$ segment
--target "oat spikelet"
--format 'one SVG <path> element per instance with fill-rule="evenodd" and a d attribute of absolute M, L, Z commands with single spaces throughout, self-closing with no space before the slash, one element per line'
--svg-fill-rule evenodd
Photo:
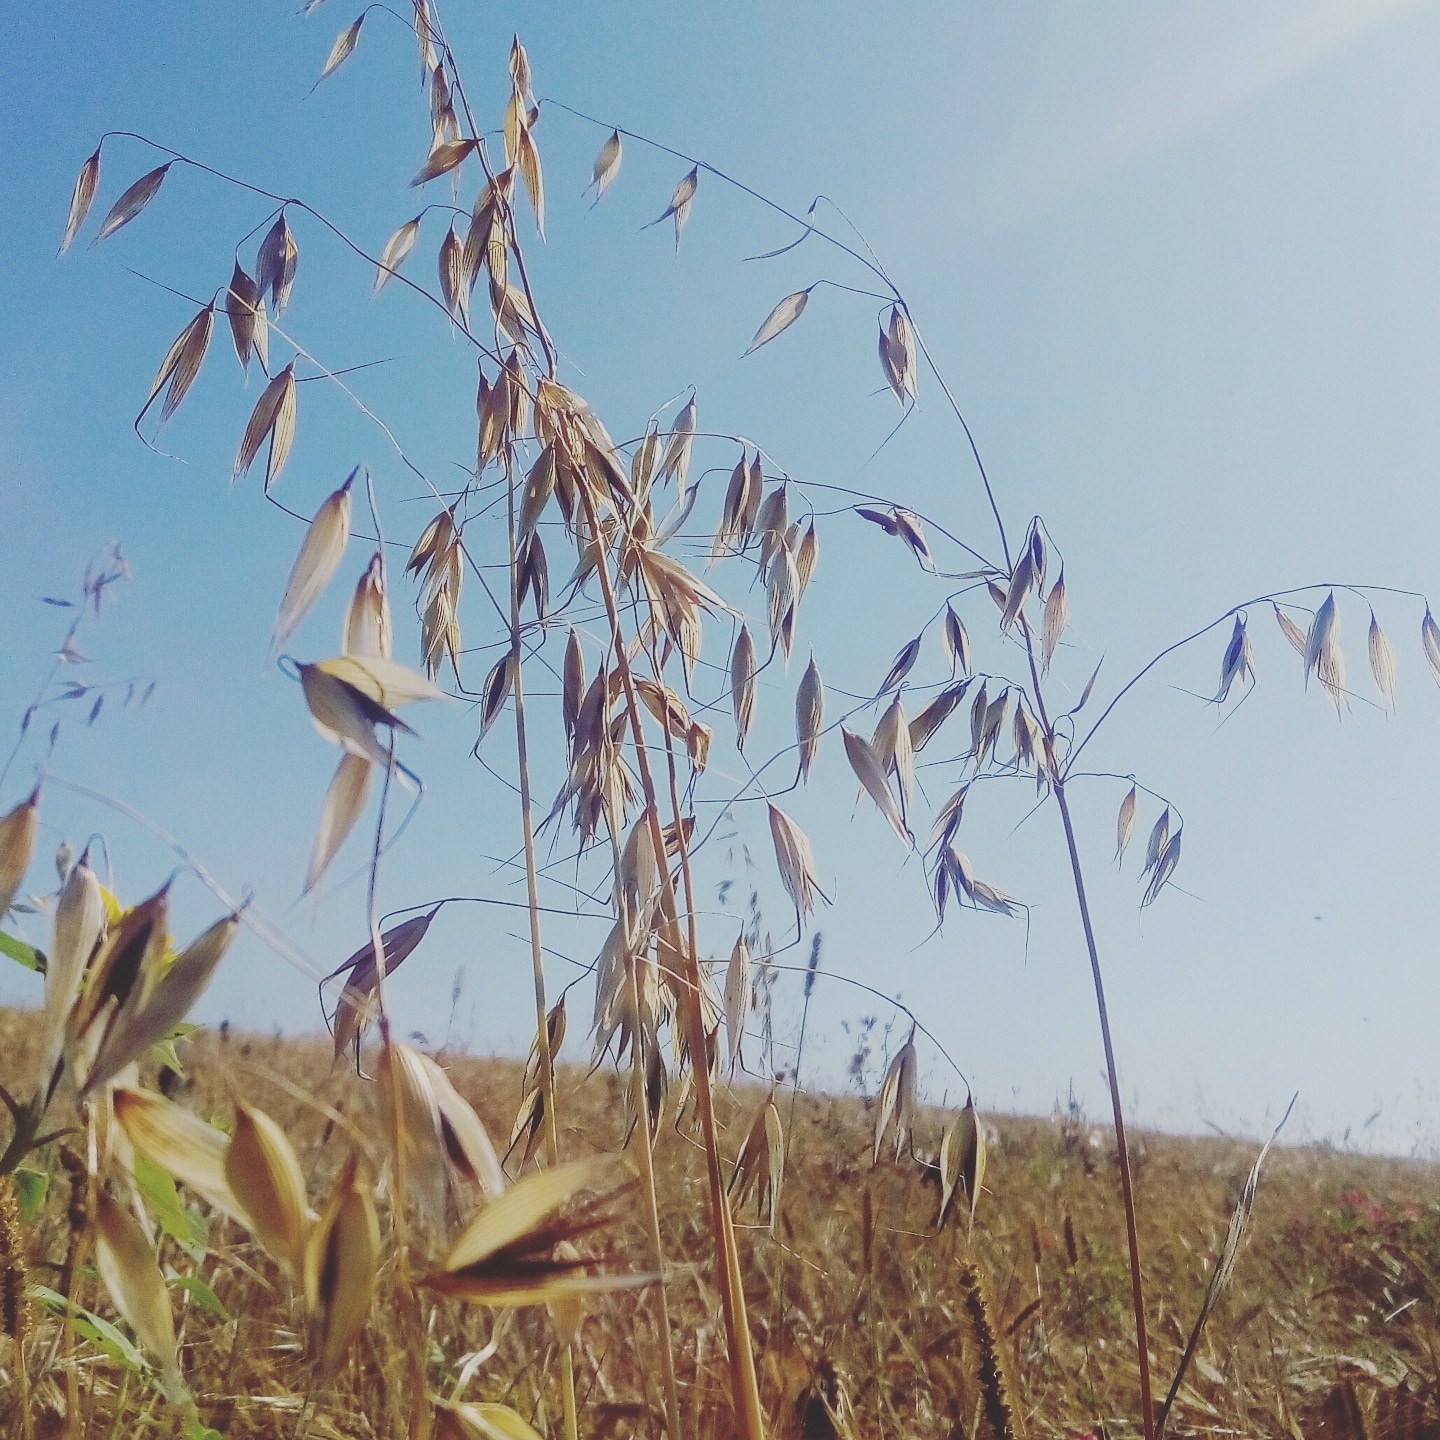
<path fill-rule="evenodd" d="M 744 354 L 749 355 L 780 335 L 800 318 L 804 311 L 811 293 L 811 287 L 787 296 L 775 306 L 757 330 Z"/>
<path fill-rule="evenodd" d="M 234 1135 L 226 1153 L 225 1177 L 247 1216 L 249 1227 L 259 1243 L 295 1276 L 302 1273 L 310 1224 L 303 1177 L 297 1157 L 283 1129 L 266 1113 L 242 1103 L 237 1105 Z"/>
<path fill-rule="evenodd" d="M 124 191 L 107 215 L 93 243 L 97 244 L 128 224 L 148 205 L 160 188 L 173 161 L 169 161 L 146 174 Z"/>
<path fill-rule="evenodd" d="M 989 1440 L 1016 1440 L 1018 1432 L 1000 1359 L 999 1348 L 979 1269 L 973 1262 L 962 1266 L 959 1277 L 965 1328 L 978 1361 L 977 1372 L 981 1393 L 981 1409 L 984 1422 L 990 1433 Z"/>
<path fill-rule="evenodd" d="M 359 819 L 368 798 L 373 772 L 372 762 L 362 756 L 346 753 L 341 760 L 323 801 L 321 818 L 304 885 L 305 894 L 314 889 Z"/>
<path fill-rule="evenodd" d="M 613 131 L 611 135 L 604 143 L 596 156 L 592 171 L 592 179 L 587 189 L 595 189 L 595 199 L 591 205 L 596 204 L 619 173 L 622 161 L 622 143 L 618 131 Z"/>
<path fill-rule="evenodd" d="M 731 696 L 736 728 L 736 746 L 742 752 L 752 722 L 755 704 L 757 665 L 756 650 L 747 625 L 742 625 L 733 647 L 731 659 Z"/>
<path fill-rule="evenodd" d="M 332 579 L 343 558 L 350 532 L 352 502 L 351 489 L 359 470 L 357 466 L 338 490 L 329 496 L 314 516 L 290 574 L 272 633 L 272 655 L 289 638 Z"/>
<path fill-rule="evenodd" d="M 373 1298 L 379 1262 L 380 1240 L 378 1220 L 369 1188 L 361 1180 L 353 1157 L 311 1231 L 304 1258 L 304 1286 L 322 1383 L 334 1378 L 347 1349 L 365 1326 Z"/>
<path fill-rule="evenodd" d="M 1395 652 L 1392 644 L 1372 610 L 1367 640 L 1371 670 L 1383 702 L 1393 711 L 1395 707 L 1395 694 L 1397 678 L 1397 665 Z"/>
<path fill-rule="evenodd" d="M 345 30 L 337 36 L 320 75 L 316 81 L 316 85 L 331 75 L 353 54 L 359 39 L 366 12 L 365 11 Z"/>
<path fill-rule="evenodd" d="M 101 1186 L 95 1192 L 96 1266 L 113 1302 L 169 1378 L 177 1379 L 176 1340 L 170 1301 L 157 1260 L 138 1222 Z"/>
<path fill-rule="evenodd" d="M 14 901 L 30 864 L 38 826 L 39 787 L 37 785 L 28 798 L 0 819 L 0 919 L 5 915 Z"/>
<path fill-rule="evenodd" d="M 378 265 L 372 293 L 378 293 L 383 287 L 399 270 L 415 245 L 420 231 L 421 216 L 417 216 L 403 224 L 393 233 L 387 242 Z"/>
<path fill-rule="evenodd" d="M 801 917 L 814 911 L 816 895 L 824 897 L 819 888 L 813 852 L 807 836 L 791 818 L 772 804 L 768 804 L 771 833 L 781 880 Z"/>
<path fill-rule="evenodd" d="M 1117 817 L 1115 860 L 1120 863 L 1134 831 L 1138 809 L 1138 797 L 1137 788 L 1133 783 L 1121 804 Z"/>
<path fill-rule="evenodd" d="M 296 415 L 296 381 L 293 361 L 271 380 L 257 402 L 246 427 L 233 469 L 232 478 L 238 478 L 248 470 L 268 437 L 270 442 L 265 475 L 266 493 L 285 464 L 293 441 Z"/>
<path fill-rule="evenodd" d="M 813 654 L 797 690 L 795 707 L 797 740 L 800 758 L 799 777 L 802 781 L 808 778 L 818 752 L 823 721 L 825 698 L 823 680 Z"/>
<path fill-rule="evenodd" d="M 101 153 L 98 149 L 85 161 L 77 177 L 72 194 L 65 231 L 58 253 L 64 256 L 87 217 L 95 196 L 99 180 Z"/>

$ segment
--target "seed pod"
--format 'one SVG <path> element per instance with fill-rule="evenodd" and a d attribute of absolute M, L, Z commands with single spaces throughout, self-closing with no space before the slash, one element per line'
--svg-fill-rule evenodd
<path fill-rule="evenodd" d="M 31 860 L 38 827 L 38 805 L 40 790 L 38 784 L 28 798 L 0 819 L 0 919 L 8 912 L 22 884 Z"/>
<path fill-rule="evenodd" d="M 757 660 L 755 647 L 747 626 L 742 625 L 733 647 L 731 659 L 731 695 L 737 735 L 736 748 L 742 751 L 753 719 L 756 692 Z"/>
<path fill-rule="evenodd" d="M 102 1187 L 95 1188 L 96 1266 L 113 1302 L 172 1384 L 178 1381 L 175 1331 L 169 1299 L 157 1260 L 138 1222 Z"/>
<path fill-rule="evenodd" d="M 1117 833 L 1115 860 L 1120 862 L 1133 834 L 1136 822 L 1138 806 L 1137 788 L 1133 783 L 1121 804 L 1117 817 L 1116 835 Z"/>
<path fill-rule="evenodd" d="M 359 1179 L 357 1162 L 352 1159 L 331 1194 L 317 1222 L 312 1226 L 304 1258 L 304 1285 L 312 1326 L 312 1351 L 316 1354 L 319 1379 L 326 1384 L 335 1377 L 347 1349 L 365 1326 L 373 1299 L 379 1263 L 380 1241 L 378 1220 L 369 1188 Z"/>
<path fill-rule="evenodd" d="M 296 1155 L 283 1129 L 264 1112 L 243 1103 L 237 1104 L 234 1134 L 225 1159 L 225 1177 L 246 1215 L 253 1235 L 272 1257 L 294 1275 L 303 1274 L 310 1223 L 303 1175 Z"/>
<path fill-rule="evenodd" d="M 912 1035 L 892 1059 L 883 1082 L 877 1107 L 877 1119 L 872 1163 L 878 1163 L 885 1135 L 893 1122 L 895 1129 L 895 1155 L 897 1159 L 908 1138 L 914 1140 L 911 1134 L 916 1107 L 917 1075 L 917 1056 Z"/>
<path fill-rule="evenodd" d="M 107 214 L 93 243 L 98 244 L 132 221 L 152 200 L 163 182 L 173 161 L 168 161 L 145 175 L 125 190 Z"/>
<path fill-rule="evenodd" d="M 64 256 L 85 220 L 93 203 L 99 180 L 101 153 L 98 149 L 84 162 L 76 180 L 67 217 L 66 227 L 58 253 Z"/>
<path fill-rule="evenodd" d="M 795 705 L 797 741 L 799 752 L 799 777 L 802 781 L 808 778 L 818 751 L 824 715 L 824 684 L 813 654 L 798 688 Z"/>
<path fill-rule="evenodd" d="M 768 804 L 771 833 L 781 880 L 799 915 L 803 917 L 814 910 L 816 895 L 825 898 L 819 888 L 813 853 L 808 837 L 792 819 L 772 804 Z"/>
<path fill-rule="evenodd" d="M 276 651 L 295 630 L 329 583 L 342 561 L 349 538 L 352 506 L 351 489 L 359 470 L 357 466 L 338 490 L 328 497 L 314 516 L 289 577 L 272 633 L 272 654 Z"/>
<path fill-rule="evenodd" d="M 956 1197 L 962 1193 L 968 1201 L 967 1236 L 971 1233 L 985 1170 L 986 1154 L 985 1135 L 971 1096 L 967 1095 L 966 1105 L 944 1133 L 939 1160 L 942 1188 L 942 1197 L 935 1229 L 942 1229 Z"/>

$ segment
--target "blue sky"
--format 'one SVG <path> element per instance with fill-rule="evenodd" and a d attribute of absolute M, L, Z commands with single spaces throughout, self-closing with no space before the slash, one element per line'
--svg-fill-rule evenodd
<path fill-rule="evenodd" d="M 1435 563 L 1437 423 L 1437 6 L 1397 2 L 1059 6 L 633 6 L 442 9 L 478 109 L 499 123 L 511 30 L 527 42 L 539 93 L 704 158 L 799 211 L 820 191 L 839 203 L 897 280 L 975 431 L 1012 531 L 1039 512 L 1062 550 L 1075 618 L 1055 683 L 1075 696 L 1102 654 L 1101 696 L 1161 648 L 1247 596 L 1317 580 L 1440 592 Z M 10 13 L 0 23 L 7 108 L 0 121 L 11 230 L 0 272 L 0 494 L 4 494 L 0 714 L 18 723 L 66 623 L 37 597 L 71 591 L 90 556 L 119 539 L 136 576 L 84 643 L 96 677 L 157 680 L 149 707 L 66 727 L 54 774 L 110 792 L 171 830 L 234 891 L 247 886 L 316 970 L 329 970 L 362 939 L 363 886 L 295 904 L 333 754 L 312 732 L 295 688 L 265 663 L 270 625 L 301 531 L 229 468 L 258 384 L 243 381 L 223 332 L 155 456 L 128 429 L 162 354 L 194 310 L 130 270 L 198 296 L 225 282 L 235 239 L 265 218 L 266 205 L 178 168 L 139 221 L 92 252 L 87 237 L 118 190 L 156 162 L 138 144 L 110 141 L 88 235 L 60 262 L 54 256 L 74 174 L 102 131 L 128 128 L 324 210 L 371 250 L 446 186 L 407 190 L 429 139 L 411 40 L 377 10 L 346 67 L 307 97 L 336 33 L 358 13 L 332 0 L 304 21 L 269 0 Z M 1293 1132 L 1429 1153 L 1440 1136 L 1431 862 L 1440 797 L 1431 744 L 1440 698 L 1418 649 L 1419 601 L 1376 605 L 1400 655 L 1399 707 L 1390 717 L 1369 703 L 1362 603 L 1341 598 L 1355 702 L 1339 724 L 1264 611 L 1252 615 L 1260 687 L 1227 723 L 1181 690 L 1212 692 L 1226 631 L 1172 660 L 1118 712 L 1086 756 L 1172 796 L 1188 821 L 1178 890 L 1140 915 L 1134 865 L 1110 865 L 1119 784 L 1076 781 L 1126 1093 L 1147 1122 L 1260 1131 L 1301 1091 Z M 549 191 L 548 243 L 528 251 L 564 371 L 621 437 L 693 384 L 704 428 L 756 437 L 797 478 L 893 495 L 985 550 L 995 548 L 982 493 L 929 376 L 913 419 L 876 455 L 898 412 L 876 385 L 873 302 L 821 290 L 794 331 L 742 362 L 744 345 L 776 299 L 819 278 L 864 285 L 856 266 L 812 243 L 764 265 L 742 260 L 794 238 L 785 222 L 705 176 L 678 256 L 658 215 L 685 166 L 630 144 L 619 179 L 593 213 L 580 196 L 604 131 L 548 109 L 537 132 Z M 834 908 L 820 914 L 826 964 L 917 1007 L 991 1107 L 1045 1111 L 1072 1086 L 1097 1116 L 1105 1111 L 1092 997 L 1053 815 L 1028 820 L 1026 785 L 985 787 L 963 841 L 981 874 L 1034 904 L 1031 927 L 962 913 L 931 941 L 923 875 L 854 790 L 833 735 L 809 793 L 783 801 L 810 833 Z M 331 366 L 387 359 L 352 382 L 439 485 L 473 446 L 473 361 L 436 318 L 393 286 L 372 303 L 366 269 L 297 217 L 301 264 L 286 328 Z M 822 556 L 792 667 L 762 688 L 756 748 L 785 744 L 793 687 L 812 645 L 831 686 L 865 693 L 945 594 L 865 522 L 843 514 L 821 520 Z M 381 876 L 387 906 L 463 892 L 518 899 L 514 873 L 495 866 L 517 846 L 507 730 L 486 739 L 498 779 L 465 760 L 474 717 L 460 703 L 416 714 L 428 799 Z M 512 915 L 468 906 L 444 916 L 397 986 L 404 1026 L 501 1050 L 528 1043 L 529 962 Z M 390 537 L 413 539 L 430 515 L 417 486 L 340 395 L 309 383 L 279 500 L 310 513 L 357 462 L 373 468 Z M 205 1018 L 298 1031 L 319 1025 L 312 976 L 247 937 L 203 1004 Z M 127 895 L 154 888 L 173 860 L 135 824 L 55 788 L 45 800 L 46 844 L 103 831 Z M 841 1023 L 886 1010 L 865 993 L 836 984 L 819 991 L 805 1052 L 812 1079 L 840 1079 L 850 1050 Z M 329 652 L 365 547 L 355 543 L 336 586 L 291 644 L 303 658 Z M 786 929 L 762 809 L 736 810 L 774 931 Z M 592 959 L 599 927 L 556 923 L 547 940 L 574 960 Z M 983 663 L 1010 663 L 983 603 L 966 611 Z M 739 848 L 716 843 L 705 879 L 746 888 Z M 722 713 L 710 798 L 742 775 Z M 214 902 L 190 881 L 177 891 L 182 931 L 205 922 Z M 444 222 L 432 214 L 410 267 L 428 284 Z M 467 595 L 467 644 L 499 638 L 473 585 Z M 735 925 L 717 899 L 705 917 L 705 944 L 727 951 Z M 696 461 L 722 487 L 736 447 L 716 441 Z M 955 1074 L 928 1052 L 926 1094 L 956 1096 Z M 763 606 L 723 566 L 717 584 L 752 618 Z M 0 801 L 14 803 L 40 756 L 24 748 Z M 397 584 L 401 655 L 417 655 L 409 598 Z M 34 998 L 28 977 L 4 971 L 0 999 Z M 933 803 L 949 795 L 955 769 L 924 775 Z M 933 633 L 915 681 L 941 678 Z M 794 1039 L 792 986 L 780 1028 Z"/>

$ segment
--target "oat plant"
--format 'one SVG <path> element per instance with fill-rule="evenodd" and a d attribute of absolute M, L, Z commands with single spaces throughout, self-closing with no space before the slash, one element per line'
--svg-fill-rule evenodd
<path fill-rule="evenodd" d="M 1078 703 L 1058 701 L 1071 608 L 1064 552 L 1040 516 L 1014 521 L 904 293 L 877 258 L 819 203 L 801 213 L 698 157 L 544 95 L 518 38 L 507 57 L 456 57 L 432 0 L 402 7 L 371 6 L 339 32 L 319 80 L 339 73 L 358 46 L 410 32 L 424 77 L 412 195 L 362 197 L 392 221 L 354 234 L 312 205 L 143 134 L 107 133 L 79 171 L 60 249 L 141 225 L 161 188 L 225 185 L 254 210 L 248 233 L 206 239 L 214 276 L 179 328 L 136 407 L 135 430 L 148 445 L 200 381 L 234 393 L 234 478 L 279 509 L 312 388 L 331 387 L 353 412 L 357 466 L 339 466 L 308 526 L 272 623 L 272 658 L 333 752 L 334 768 L 299 885 L 323 898 L 341 853 L 363 859 L 369 881 L 353 915 L 359 946 L 323 982 L 335 1059 L 362 1072 L 374 1096 L 374 1126 L 309 1100 L 344 1154 L 322 1166 L 249 1097 L 206 1119 L 146 1082 L 242 925 L 284 950 L 274 924 L 227 896 L 215 924 L 178 950 L 168 932 L 168 884 L 126 901 L 87 852 L 62 858 L 45 969 L 44 1033 L 31 1096 L 6 1096 L 14 1121 L 0 1175 L 13 1175 L 61 1143 L 72 1156 L 74 1243 L 49 1311 L 62 1351 L 12 1327 L 30 1386 L 66 1387 L 73 1434 L 88 1401 L 56 1360 L 119 1314 L 138 1343 L 137 1383 L 205 1433 L 159 1252 L 176 1183 L 225 1225 L 289 1307 L 294 1433 L 325 1433 L 357 1368 L 384 1377 L 376 1429 L 419 1437 L 585 1433 L 584 1309 L 621 1290 L 654 1324 L 661 1432 L 678 1440 L 699 1428 L 704 1344 L 724 1349 L 726 1432 L 758 1440 L 789 1422 L 762 1394 L 746 1259 L 782 1242 L 792 1104 L 761 1088 L 724 1129 L 726 1094 L 756 1061 L 755 1023 L 778 971 L 799 970 L 806 986 L 856 983 L 801 955 L 825 893 L 826 857 L 786 807 L 829 753 L 829 781 L 873 804 L 924 878 L 939 926 L 964 909 L 1024 920 L 1026 903 L 981 874 L 967 854 L 966 798 L 975 784 L 1022 784 L 1063 843 L 1096 1001 L 1124 1207 L 1140 1430 L 1157 1435 L 1133 1170 L 1085 856 L 1110 852 L 1077 833 L 1072 786 L 1115 786 L 1118 857 L 1146 820 L 1142 905 L 1161 904 L 1181 862 L 1181 810 L 1133 776 L 1085 769 L 1094 740 L 1164 658 L 1219 636 L 1218 708 L 1255 683 L 1251 619 L 1270 610 L 1306 684 L 1342 708 L 1352 696 L 1341 645 L 1341 607 L 1365 619 L 1369 667 L 1382 705 L 1394 704 L 1397 656 L 1373 609 L 1422 608 L 1421 649 L 1440 680 L 1440 630 L 1421 597 L 1396 590 L 1326 584 L 1235 604 L 1121 682 L 1077 675 Z M 708 204 L 760 208 L 815 259 L 816 279 L 794 294 L 758 296 L 749 353 L 777 344 L 821 301 L 853 308 L 903 425 L 929 389 L 954 420 L 991 519 L 985 535 L 954 535 L 943 517 L 817 481 L 683 392 L 644 415 L 601 417 L 566 364 L 526 260 L 547 218 L 541 125 L 546 135 L 594 135 L 590 193 L 558 204 L 603 203 L 637 152 L 674 170 L 654 221 L 680 247 Z M 474 714 L 474 746 L 444 779 L 499 804 L 491 776 L 507 748 L 514 773 L 514 867 L 523 877 L 536 1032 L 509 1135 L 493 1136 L 436 1059 L 393 1033 L 389 1000 L 441 912 L 485 913 L 486 894 L 425 895 L 382 915 L 376 895 L 398 823 L 447 762 L 409 743 L 426 709 L 449 700 Z M 327 266 L 382 304 L 415 307 L 477 384 L 471 440 L 442 477 L 417 461 L 402 416 L 378 414 L 347 365 L 286 314 L 313 267 Z M 932 1172 L 941 1193 L 929 1242 L 965 1249 L 962 1290 L 981 1406 L 997 1436 L 1018 1425 L 974 1245 L 986 1175 L 985 1127 L 972 1098 L 948 1120 L 931 1159 L 917 1081 L 930 1032 L 901 1006 L 909 1030 L 879 1093 L 871 1163 Z M 881 676 L 855 676 L 806 633 L 806 595 L 835 515 L 869 522 L 877 546 L 905 546 L 934 611 Z M 655 1149 L 668 1126 L 690 1140 L 709 1222 L 701 1292 L 716 1321 L 683 1334 L 671 1310 L 682 1267 L 656 1179 Z M 583 1028 L 592 1065 L 622 1070 L 626 1158 L 566 1152 L 556 1055 Z M 501 1318 L 479 1359 L 443 1353 L 453 1307 L 543 1316 L 524 1366 L 541 1372 L 528 1418 L 506 1401 L 464 1398 L 510 1332 Z M 29 890 L 45 776 L 0 821 L 0 913 Z M 585 986 L 557 991 L 547 966 L 552 914 L 596 922 Z M 734 836 L 763 871 L 744 922 L 715 924 L 706 887 L 733 882 Z M 349 597 L 340 649 L 315 626 L 314 603 L 355 565 L 357 537 L 372 537 Z M 855 1412 L 822 1356 L 809 1395 L 834 1434 Z M 766 748 L 761 700 L 793 683 L 793 741 Z M 609 1237 L 629 1209 L 643 1217 L 644 1245 L 619 1250 Z M 948 799 L 930 808 L 916 779 L 920 763 L 947 777 Z M 877 1224 L 865 1190 L 867 1275 Z M 207 1323 L 191 1304 L 185 1335 Z"/>

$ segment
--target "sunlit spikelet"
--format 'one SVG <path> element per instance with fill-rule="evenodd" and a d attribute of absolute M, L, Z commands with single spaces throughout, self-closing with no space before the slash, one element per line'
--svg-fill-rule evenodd
<path fill-rule="evenodd" d="M 295 630 L 332 579 L 344 556 L 350 533 L 352 502 L 351 489 L 359 470 L 353 470 L 342 486 L 325 500 L 311 522 L 287 582 L 272 634 L 272 652 L 277 651 Z"/>
<path fill-rule="evenodd" d="M 910 843 L 910 836 L 900 812 L 900 807 L 890 789 L 882 766 L 871 744 L 862 737 L 842 726 L 842 736 L 847 757 L 858 780 L 903 842 Z"/>
<path fill-rule="evenodd" d="M 92 1031 L 92 1041 L 97 1042 L 87 1074 L 83 1077 L 82 1092 L 106 1084 L 153 1045 L 165 1038 L 185 1017 L 208 985 L 237 933 L 240 917 L 235 911 L 211 925 L 165 966 L 163 955 L 164 932 L 160 932 L 161 953 L 148 944 L 135 982 L 124 995 L 117 989 L 118 1005 L 102 1039 Z M 118 985 L 119 975 L 114 973 L 111 980 Z"/>
<path fill-rule="evenodd" d="M 112 1091 L 112 1113 L 136 1152 L 165 1170 L 216 1209 L 249 1228 L 250 1220 L 226 1176 L 226 1158 L 232 1138 L 176 1103 L 150 1091 L 121 1086 Z"/>
<path fill-rule="evenodd" d="M 373 1299 L 380 1260 L 380 1237 L 378 1219 L 369 1187 L 362 1182 L 356 1160 L 352 1159 L 333 1189 L 319 1217 L 311 1227 L 304 1257 L 304 1288 L 312 1329 L 312 1348 L 322 1384 L 334 1378 L 351 1343 L 365 1327 Z"/>
<path fill-rule="evenodd" d="M 601 147 L 595 158 L 592 170 L 592 178 L 587 190 L 591 188 L 595 189 L 595 199 L 593 203 L 597 203 L 618 174 L 622 163 L 622 143 L 618 131 L 613 131 Z"/>
<path fill-rule="evenodd" d="M 417 216 L 403 224 L 390 236 L 382 252 L 378 266 L 372 293 L 377 293 L 398 273 L 417 242 L 420 231 L 421 217 Z"/>
<path fill-rule="evenodd" d="M 756 1196 L 759 1220 L 774 1234 L 779 1220 L 785 1153 L 783 1130 L 778 1108 L 772 1093 L 756 1111 L 735 1163 L 728 1186 L 728 1196 L 733 1207 L 739 1209 L 751 1194 Z"/>
<path fill-rule="evenodd" d="M 263 369 L 268 371 L 268 318 L 259 288 L 236 260 L 225 298 L 224 307 L 231 330 L 234 347 L 243 369 L 247 371 L 252 351 Z"/>
<path fill-rule="evenodd" d="M 559 1245 L 615 1220 L 629 1185 L 619 1181 L 622 1173 L 611 1159 L 591 1159 L 567 1163 L 529 1175 L 482 1208 L 456 1239 L 440 1263 L 421 1283 L 438 1293 L 480 1304 L 503 1306 L 542 1304 L 567 1295 L 582 1295 L 646 1282 L 647 1276 L 593 1274 L 593 1263 L 572 1252 L 560 1253 Z M 556 1214 L 581 1189 L 600 1186 L 603 1192 L 567 1218 Z"/>
<path fill-rule="evenodd" d="M 777 337 L 797 321 L 803 313 L 811 293 L 811 287 L 792 294 L 779 301 L 761 324 L 744 353 L 749 355 Z"/>
<path fill-rule="evenodd" d="M 729 1068 L 732 1074 L 741 1063 L 745 1026 L 751 1007 L 753 995 L 750 952 L 742 933 L 736 941 L 726 968 L 724 988 L 724 1009 L 729 1058 Z"/>
<path fill-rule="evenodd" d="M 758 667 L 755 647 L 747 626 L 742 625 L 733 647 L 730 665 L 732 706 L 736 725 L 736 747 L 742 751 L 753 719 L 756 693 L 756 679 Z"/>
<path fill-rule="evenodd" d="M 359 39 L 366 12 L 362 12 L 355 21 L 337 36 L 328 55 L 321 73 L 316 82 L 317 85 L 334 73 L 353 54 Z"/>
<path fill-rule="evenodd" d="M 322 803 L 321 817 L 304 884 L 306 893 L 314 889 L 359 819 L 368 798 L 373 772 L 372 762 L 362 756 L 346 753 L 342 757 Z"/>
<path fill-rule="evenodd" d="M 45 975 L 45 1015 L 42 1044 L 42 1081 L 47 1083 L 59 1059 L 67 1018 L 79 994 L 85 971 L 105 931 L 107 913 L 100 882 L 90 865 L 88 848 L 71 868 L 60 890 L 55 911 L 52 942 Z"/>
<path fill-rule="evenodd" d="M 213 333 L 215 306 L 209 303 L 189 322 L 172 344 L 158 371 L 146 400 L 134 422 L 136 429 L 162 390 L 167 389 L 161 408 L 161 425 L 171 417 L 197 378 Z"/>
<path fill-rule="evenodd" d="M 1397 663 L 1394 648 L 1388 636 L 1380 626 L 1372 609 L 1367 638 L 1367 645 L 1371 669 L 1382 702 L 1394 711 L 1397 677 Z"/>
<path fill-rule="evenodd" d="M 225 1158 L 225 1177 L 246 1215 L 253 1235 L 269 1254 L 296 1277 L 302 1274 L 310 1222 L 301 1165 L 284 1130 L 267 1114 L 242 1102 L 237 1105 L 234 1133 Z"/>
<path fill-rule="evenodd" d="M 935 1229 L 943 1227 L 957 1197 L 963 1196 L 968 1206 L 967 1232 L 972 1230 L 985 1170 L 986 1154 L 985 1134 L 971 1097 L 967 1096 L 966 1105 L 944 1133 L 939 1160 L 942 1188 L 942 1196 Z"/>
<path fill-rule="evenodd" d="M 347 609 L 343 631 L 342 650 L 345 655 L 391 657 L 393 628 L 386 590 L 385 572 L 382 555 L 377 550 L 356 586 Z"/>
<path fill-rule="evenodd" d="M 259 246 L 256 262 L 256 284 L 262 298 L 268 291 L 271 306 L 277 317 L 288 305 L 298 265 L 298 246 L 283 209 Z"/>
<path fill-rule="evenodd" d="M 770 828 L 781 880 L 799 915 L 803 917 L 814 911 L 816 895 L 824 895 L 819 889 L 813 853 L 808 837 L 793 820 L 776 806 L 768 804 Z"/>
<path fill-rule="evenodd" d="M 14 902 L 30 864 L 38 828 L 40 791 L 38 785 L 26 799 L 0 818 L 0 918 L 4 917 Z"/>
<path fill-rule="evenodd" d="M 99 181 L 101 154 L 99 148 L 84 162 L 77 176 L 73 190 L 64 233 L 58 254 L 63 255 L 68 250 L 87 217 L 94 200 Z"/>
<path fill-rule="evenodd" d="M 1134 832 L 1138 811 L 1138 799 L 1137 788 L 1133 783 L 1122 801 L 1117 815 L 1116 828 L 1116 843 L 1115 860 L 1120 862 Z"/>
<path fill-rule="evenodd" d="M 371 1005 L 378 988 L 378 963 L 373 943 L 368 941 L 326 977 L 327 981 L 344 977 L 342 992 L 332 1018 L 334 1053 L 337 1059 L 350 1044 L 356 1042 L 371 1017 Z M 392 974 L 420 943 L 439 910 L 435 909 L 395 925 L 381 934 L 386 976 Z"/>
<path fill-rule="evenodd" d="M 268 437 L 270 444 L 265 473 L 266 492 L 283 468 L 293 442 L 296 413 L 296 381 L 293 362 L 271 380 L 257 402 L 246 427 L 233 469 L 233 479 L 248 471 Z"/>
<path fill-rule="evenodd" d="M 116 1307 L 172 1383 L 178 1377 L 175 1332 L 169 1297 L 156 1257 L 137 1221 L 102 1187 L 95 1188 L 96 1267 Z"/>
<path fill-rule="evenodd" d="M 812 655 L 797 690 L 795 706 L 797 742 L 799 753 L 799 777 L 802 781 L 808 778 L 818 752 L 823 722 L 825 703 L 824 685 L 821 673 Z"/>
<path fill-rule="evenodd" d="M 886 1133 L 894 1126 L 896 1159 L 907 1142 L 913 1143 L 912 1129 L 917 1105 L 917 1075 L 918 1059 L 912 1037 L 896 1052 L 886 1072 L 878 1101 L 872 1163 L 878 1163 Z"/>
<path fill-rule="evenodd" d="M 173 161 L 169 161 L 149 172 L 125 190 L 107 214 L 93 243 L 98 244 L 135 219 L 154 197 L 160 188 Z"/>

